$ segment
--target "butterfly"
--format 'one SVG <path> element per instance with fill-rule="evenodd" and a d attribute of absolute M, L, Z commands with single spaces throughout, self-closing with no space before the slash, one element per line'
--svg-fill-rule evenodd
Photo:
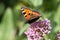
<path fill-rule="evenodd" d="M 33 23 L 34 22 L 41 17 L 41 15 L 38 11 L 34 10 L 31 10 L 31 9 L 24 6 L 22 6 L 21 9 L 22 13 L 24 16 L 24 17 L 27 21 L 27 23 Z"/>

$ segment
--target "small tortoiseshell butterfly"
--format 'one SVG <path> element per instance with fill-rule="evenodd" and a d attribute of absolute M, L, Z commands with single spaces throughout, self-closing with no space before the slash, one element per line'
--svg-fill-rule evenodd
<path fill-rule="evenodd" d="M 37 18 L 38 20 L 40 16 L 41 18 L 41 15 L 38 11 L 32 10 L 23 6 L 24 7 L 21 7 L 22 14 L 24 14 L 24 16 L 28 23 L 31 23 L 37 20 Z"/>

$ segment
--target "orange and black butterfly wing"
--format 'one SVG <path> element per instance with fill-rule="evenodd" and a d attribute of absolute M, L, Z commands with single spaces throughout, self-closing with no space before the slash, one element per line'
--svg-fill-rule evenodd
<path fill-rule="evenodd" d="M 37 18 L 38 20 L 41 15 L 38 11 L 32 10 L 28 8 L 24 7 L 22 7 L 21 10 L 24 15 L 24 16 L 28 23 L 31 23 L 37 20 Z"/>
<path fill-rule="evenodd" d="M 22 15 L 23 13 L 26 20 L 30 20 L 30 18 L 32 11 L 31 9 L 24 7 L 22 7 Z"/>
<path fill-rule="evenodd" d="M 37 11 L 33 10 L 31 15 L 30 16 L 30 20 L 28 20 L 28 23 L 30 23 L 34 22 L 41 17 L 41 14 Z"/>

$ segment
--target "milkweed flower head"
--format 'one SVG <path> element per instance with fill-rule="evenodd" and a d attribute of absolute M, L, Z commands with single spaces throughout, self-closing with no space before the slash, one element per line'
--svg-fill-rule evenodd
<path fill-rule="evenodd" d="M 49 34 L 51 30 L 50 21 L 51 20 L 45 19 L 44 20 L 40 20 L 31 24 L 28 29 L 25 33 L 27 36 L 28 40 L 43 40 L 44 35 Z"/>
<path fill-rule="evenodd" d="M 60 30 L 57 35 L 57 40 L 60 40 Z"/>

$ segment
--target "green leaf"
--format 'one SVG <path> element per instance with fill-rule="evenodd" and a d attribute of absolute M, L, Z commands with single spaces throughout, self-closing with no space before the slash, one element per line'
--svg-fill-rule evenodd
<path fill-rule="evenodd" d="M 57 24 L 58 25 L 54 28 L 54 32 L 56 32 L 60 30 L 60 5 L 59 5 L 56 13 L 54 17 L 54 19 Z"/>
<path fill-rule="evenodd" d="M 55 0 L 58 4 L 60 1 L 60 0 Z"/>
<path fill-rule="evenodd" d="M 28 0 L 36 7 L 42 5 L 43 0 Z"/>
<path fill-rule="evenodd" d="M 15 35 L 15 31 L 13 27 L 14 27 L 13 14 L 12 16 L 13 12 L 12 14 L 12 9 L 11 8 L 7 8 L 5 12 L 5 14 L 2 20 L 1 26 L 0 29 L 1 37 L 0 35 L 0 40 L 13 40 Z"/>
<path fill-rule="evenodd" d="M 19 35 L 21 36 L 23 34 L 26 29 L 27 31 L 28 25 L 27 23 L 26 25 L 24 25 L 21 29 L 20 27 L 20 31 Z"/>

